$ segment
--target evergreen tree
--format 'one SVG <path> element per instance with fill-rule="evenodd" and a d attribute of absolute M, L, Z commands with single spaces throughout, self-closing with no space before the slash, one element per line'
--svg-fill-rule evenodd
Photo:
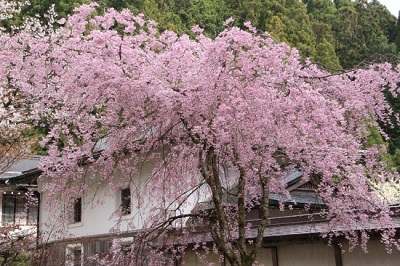
<path fill-rule="evenodd" d="M 237 0 L 225 1 L 230 12 L 235 19 L 238 26 L 242 26 L 244 22 L 249 21 L 260 30 L 265 30 L 265 21 L 266 17 L 270 17 L 274 12 L 269 12 L 272 6 L 276 5 L 280 6 L 279 1 L 273 0 Z"/>
<path fill-rule="evenodd" d="M 361 41 L 359 51 L 360 56 L 363 60 L 372 61 L 388 61 L 391 59 L 386 56 L 397 53 L 395 45 L 389 42 L 389 38 L 392 34 L 395 23 L 394 19 L 392 23 L 388 23 L 393 16 L 389 13 L 386 8 L 382 9 L 382 6 L 377 1 L 369 2 L 366 0 L 355 0 L 355 7 L 357 14 L 357 20 L 356 31 L 358 40 Z M 382 11 L 387 11 L 386 14 Z"/>
<path fill-rule="evenodd" d="M 175 1 L 174 9 L 174 13 L 179 16 L 180 22 L 185 32 L 191 34 L 190 30 L 194 25 L 198 25 L 205 30 L 206 35 L 214 37 L 223 29 L 223 23 L 229 16 L 228 8 L 224 0 L 188 0 L 186 1 Z"/>
<path fill-rule="evenodd" d="M 297 0 L 285 0 L 285 12 L 283 18 L 283 20 L 287 27 L 287 32 L 289 44 L 294 46 L 299 49 L 300 53 L 304 56 L 309 57 L 313 57 L 315 53 L 315 44 L 316 46 L 315 37 L 312 28 L 311 23 L 307 14 L 307 10 L 303 4 Z"/>
<path fill-rule="evenodd" d="M 331 70 L 339 70 L 342 68 L 340 64 L 338 56 L 336 54 L 335 47 L 334 42 L 335 44 L 335 39 L 329 25 L 322 22 L 313 22 L 312 24 L 314 33 L 316 34 L 316 51 L 314 56 L 312 57 L 313 61 L 319 63 L 328 68 L 331 68 Z"/>
<path fill-rule="evenodd" d="M 393 42 L 394 40 L 395 31 L 396 25 L 396 17 L 390 13 L 390 11 L 383 5 L 377 0 L 372 0 L 369 4 L 369 8 L 376 22 L 379 26 L 382 31 L 384 36 L 388 39 L 389 43 Z"/>
<path fill-rule="evenodd" d="M 312 26 L 313 32 L 316 38 L 316 50 L 315 55 L 311 58 L 316 62 L 318 62 L 328 67 L 336 69 L 341 69 L 341 67 L 338 56 L 336 55 L 335 46 L 336 40 L 333 34 L 331 25 L 332 25 L 335 19 L 336 14 L 336 10 L 335 6 L 332 1 L 328 0 L 302 0 L 306 4 L 307 12 L 309 17 L 312 22 Z"/>
<path fill-rule="evenodd" d="M 387 61 L 389 58 L 384 55 L 396 53 L 395 45 L 390 43 L 390 39 L 394 39 L 394 22 L 393 18 L 386 8 L 377 1 L 368 2 L 367 0 L 357 0 L 353 2 L 348 0 L 335 1 L 337 9 L 337 16 L 332 26 L 336 40 L 336 52 L 340 59 L 341 65 L 345 68 L 351 68 L 364 61 Z"/>
<path fill-rule="evenodd" d="M 399 12 L 395 28 L 394 37 L 394 42 L 397 48 L 397 51 L 400 52 L 400 10 Z"/>
<path fill-rule="evenodd" d="M 325 23 L 326 24 L 330 25 L 334 22 L 336 14 L 336 8 L 334 4 L 331 0 L 303 0 L 306 6 L 307 10 L 307 12 L 311 20 Z"/>
<path fill-rule="evenodd" d="M 357 26 L 357 12 L 352 2 L 348 0 L 343 0 L 339 1 L 335 1 L 337 9 L 337 15 L 332 27 L 336 41 L 335 49 L 338 56 L 340 60 L 341 65 L 345 68 L 350 68 L 362 61 L 358 50 L 362 45 L 359 40 L 357 34 L 356 30 Z"/>

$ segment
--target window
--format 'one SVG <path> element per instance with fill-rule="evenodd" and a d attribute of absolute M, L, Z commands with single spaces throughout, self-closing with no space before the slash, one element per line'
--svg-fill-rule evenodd
<path fill-rule="evenodd" d="M 121 252 L 126 256 L 133 252 L 133 238 L 129 238 L 129 237 L 127 238 L 123 238 L 119 241 L 121 241 Z"/>
<path fill-rule="evenodd" d="M 15 195 L 8 194 L 4 194 L 3 197 L 3 204 L 2 223 L 5 224 L 14 224 L 15 214 L 15 210 L 16 200 L 14 196 Z"/>
<path fill-rule="evenodd" d="M 80 248 L 78 249 L 73 249 L 72 252 L 73 265 L 76 266 L 81 266 L 81 262 L 82 252 Z"/>
<path fill-rule="evenodd" d="M 121 211 L 123 215 L 131 214 L 131 192 L 130 188 L 123 188 L 125 189 L 121 189 Z"/>
<path fill-rule="evenodd" d="M 119 238 L 113 239 L 110 241 L 111 248 L 116 251 L 118 247 L 120 252 L 114 252 L 113 257 L 114 255 L 114 259 L 117 259 L 121 257 L 121 256 L 125 257 L 129 257 L 129 255 L 133 252 L 134 248 L 133 243 L 133 237 L 127 237 L 123 238 Z"/>
<path fill-rule="evenodd" d="M 81 222 L 82 218 L 82 198 L 77 198 L 79 199 L 76 199 L 73 205 L 73 223 L 77 223 Z"/>
<path fill-rule="evenodd" d="M 38 209 L 40 197 L 40 195 L 39 193 L 35 191 L 32 195 L 30 195 L 27 202 L 28 220 L 27 224 L 30 225 L 35 225 L 37 224 L 38 216 Z"/>
<path fill-rule="evenodd" d="M 15 224 L 22 225 L 28 224 L 27 223 L 27 211 L 26 206 L 25 195 L 20 192 L 18 192 L 16 196 L 15 194 L 15 203 L 16 201 L 15 208 Z"/>
<path fill-rule="evenodd" d="M 27 213 L 26 206 L 25 193 L 18 191 L 14 191 L 10 192 L 3 192 L 2 207 L 3 205 L 2 212 L 2 224 L 12 224 L 23 225 L 27 224 Z"/>
<path fill-rule="evenodd" d="M 28 225 L 37 225 L 38 215 L 38 206 L 33 205 L 29 205 L 28 210 Z"/>
<path fill-rule="evenodd" d="M 82 245 L 80 244 L 72 244 L 74 245 L 69 245 L 67 246 L 66 255 L 66 265 L 71 266 L 82 266 L 83 258 Z"/>

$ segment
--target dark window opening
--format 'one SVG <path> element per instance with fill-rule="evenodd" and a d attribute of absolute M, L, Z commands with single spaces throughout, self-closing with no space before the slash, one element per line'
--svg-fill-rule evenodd
<path fill-rule="evenodd" d="M 82 216 L 82 198 L 79 198 L 75 200 L 73 207 L 73 222 L 76 223 L 81 222 Z"/>
<path fill-rule="evenodd" d="M 36 206 L 29 206 L 28 211 L 28 225 L 37 225 L 38 215 L 38 207 Z"/>
<path fill-rule="evenodd" d="M 14 195 L 8 194 L 4 194 L 3 197 L 3 204 L 2 223 L 5 224 L 14 224 L 15 219 L 15 215 L 16 197 L 15 199 Z"/>
<path fill-rule="evenodd" d="M 82 251 L 80 247 L 78 248 L 76 248 L 72 250 L 72 261 L 74 266 L 81 266 L 82 264 L 81 259 L 82 261 Z"/>
<path fill-rule="evenodd" d="M 10 224 L 21 225 L 33 225 L 37 224 L 38 208 L 39 193 L 34 192 L 33 196 L 29 199 L 24 191 L 14 191 L 12 192 L 5 192 L 2 197 L 2 223 L 12 225 Z M 37 203 L 33 203 L 34 200 Z"/>
<path fill-rule="evenodd" d="M 126 215 L 131 213 L 131 192 L 130 188 L 124 188 L 126 189 L 121 189 L 121 210 L 123 215 Z"/>
<path fill-rule="evenodd" d="M 28 214 L 28 219 L 27 224 L 30 225 L 37 225 L 39 207 L 40 195 L 39 193 L 35 191 L 30 199 L 28 199 L 28 204 L 27 208 Z"/>
<path fill-rule="evenodd" d="M 27 222 L 27 211 L 25 197 L 24 195 L 16 195 L 15 198 L 16 205 L 15 206 L 15 224 L 21 225 L 25 225 Z"/>
<path fill-rule="evenodd" d="M 121 248 L 121 253 L 126 256 L 127 256 L 132 252 L 132 248 L 131 243 L 122 243 Z"/>

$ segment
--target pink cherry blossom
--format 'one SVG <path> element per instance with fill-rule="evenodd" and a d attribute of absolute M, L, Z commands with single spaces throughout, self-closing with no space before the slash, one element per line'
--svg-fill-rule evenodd
<path fill-rule="evenodd" d="M 254 261 L 268 220 L 268 197 L 272 192 L 288 195 L 283 177 L 290 166 L 302 168 L 304 179 L 318 178 L 320 182 L 317 191 L 326 206 L 325 217 L 330 220 L 328 231 L 340 227 L 352 245 L 365 245 L 369 235 L 353 233 L 374 222 L 381 230 L 385 244 L 393 245 L 394 232 L 389 226 L 391 212 L 386 201 L 377 195 L 370 182 L 397 178 L 397 174 L 388 171 L 379 157 L 378 147 L 366 148 L 364 142 L 368 126 L 380 127 L 375 120 L 388 121 L 391 110 L 381 93 L 387 88 L 397 94 L 400 67 L 383 64 L 334 75 L 320 69 L 312 63 L 303 64 L 297 50 L 259 33 L 249 24 L 249 32 L 235 27 L 227 28 L 214 39 L 207 38 L 195 26 L 196 39 L 168 31 L 158 34 L 154 27 L 155 23 L 125 11 L 121 13 L 111 9 L 103 15 L 94 15 L 95 3 L 78 8 L 62 28 L 38 36 L 24 30 L 13 35 L 2 34 L 1 41 L 3 48 L 0 53 L 1 84 L 23 92 L 37 113 L 37 121 L 45 120 L 52 126 L 42 144 L 48 147 L 48 155 L 41 167 L 49 181 L 43 189 L 52 197 L 77 195 L 97 186 L 109 186 L 111 190 L 120 186 L 121 179 L 113 178 L 117 175 L 129 182 L 141 174 L 141 167 L 148 162 L 154 164 L 150 177 L 142 184 L 144 191 L 158 202 L 168 202 L 175 206 L 190 205 L 190 197 L 196 190 L 213 203 L 211 233 L 217 249 L 233 265 Z M 142 230 L 148 230 L 165 222 L 173 221 L 184 225 L 188 216 L 199 214 L 194 212 L 179 216 L 176 211 L 167 213 L 152 201 L 146 203 L 138 192 L 136 199 L 143 209 L 152 210 Z M 249 228 L 244 219 L 249 206 L 257 206 L 263 214 L 251 249 L 245 243 Z M 106 139 L 107 144 L 100 153 L 93 148 L 100 139 Z M 236 195 L 234 203 L 224 200 L 229 190 Z M 90 188 L 85 182 L 86 176 L 95 181 Z"/>

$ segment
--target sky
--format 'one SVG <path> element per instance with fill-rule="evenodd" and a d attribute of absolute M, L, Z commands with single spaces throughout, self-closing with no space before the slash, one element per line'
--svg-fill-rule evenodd
<path fill-rule="evenodd" d="M 398 17 L 398 13 L 400 9 L 400 0 L 379 0 L 379 2 L 385 5 L 389 10 L 392 14 L 396 16 L 396 18 Z"/>

